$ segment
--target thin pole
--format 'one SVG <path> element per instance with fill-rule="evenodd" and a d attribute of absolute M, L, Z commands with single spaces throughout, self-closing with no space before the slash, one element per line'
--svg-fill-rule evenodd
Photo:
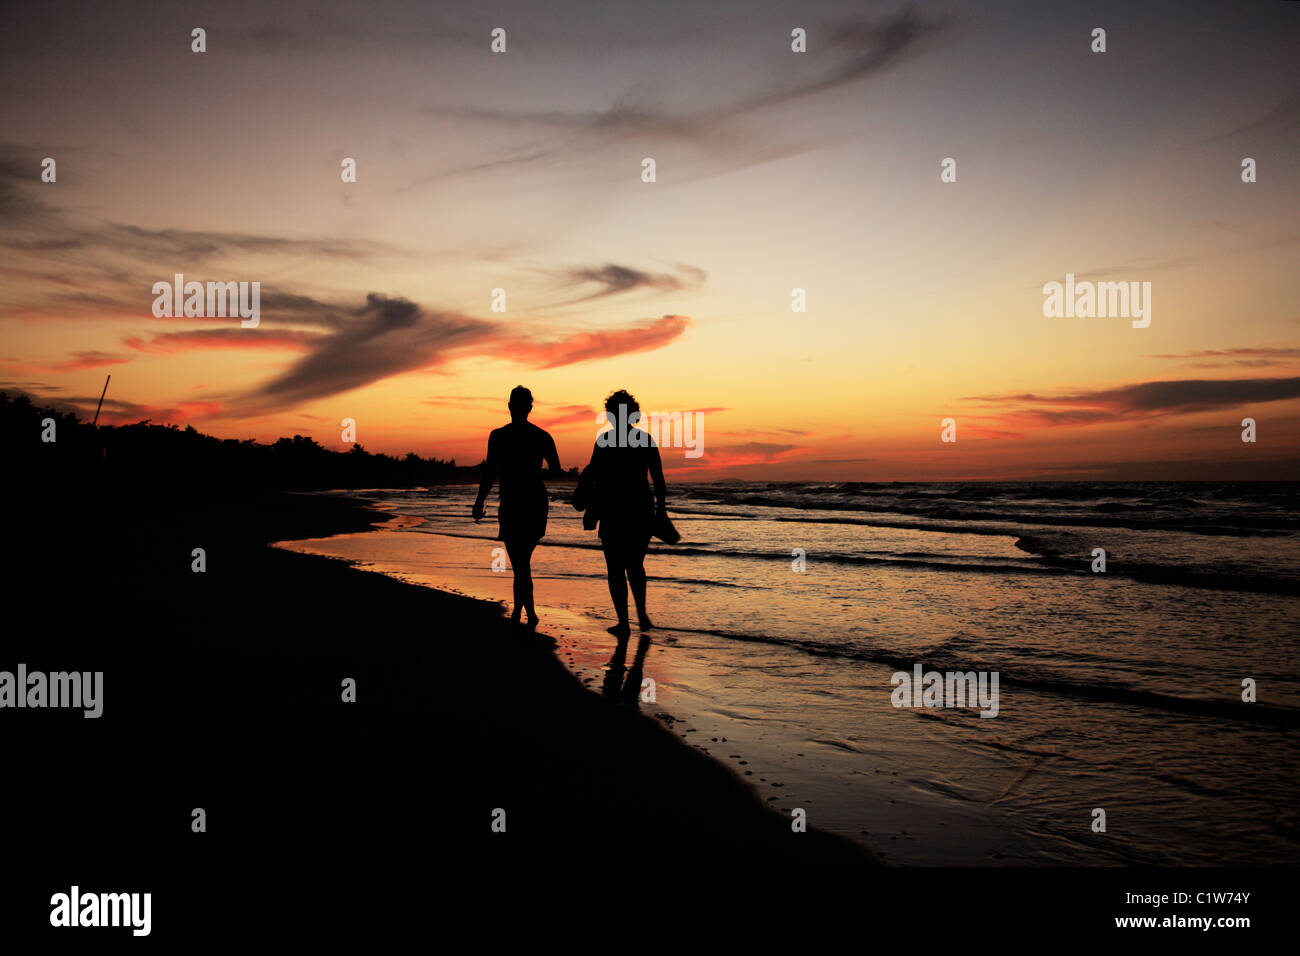
<path fill-rule="evenodd" d="M 106 377 L 106 381 L 102 392 L 92 424 L 92 427 L 97 427 L 97 420 L 108 385 L 111 378 L 111 373 Z"/>

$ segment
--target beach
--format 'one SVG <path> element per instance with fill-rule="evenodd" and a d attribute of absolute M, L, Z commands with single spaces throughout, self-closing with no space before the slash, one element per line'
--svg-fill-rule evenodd
<path fill-rule="evenodd" d="M 764 803 L 785 814 L 801 806 L 812 823 L 873 849 L 885 862 L 915 866 L 1244 865 L 1295 863 L 1298 827 L 1287 795 L 1299 769 L 1293 743 L 1297 720 L 1293 639 L 1300 609 L 1287 591 L 1295 566 L 1289 488 L 1184 487 L 1154 484 L 1135 488 L 723 486 L 686 487 L 673 504 L 683 542 L 670 548 L 656 542 L 647 561 L 653 630 L 643 668 L 656 693 L 640 710 L 754 785 Z M 399 520 L 387 529 L 280 546 L 348 560 L 408 582 L 507 602 L 510 578 L 493 556 L 495 523 L 469 521 L 470 491 L 451 486 L 417 491 L 360 493 Z M 559 659 L 588 687 L 602 689 L 616 660 L 599 552 L 557 487 L 547 537 L 533 561 L 543 632 L 557 639 Z M 1000 709 L 992 720 L 972 708 L 897 708 L 891 701 L 894 674 L 916 668 L 1000 673 Z M 1093 573 L 1091 549 L 1102 542 L 1111 556 L 1106 573 Z M 1258 702 L 1243 704 L 1240 681 L 1248 676 L 1260 685 Z M 1110 818 L 1104 834 L 1090 827 L 1098 807 Z M 805 570 L 794 571 L 791 550 L 803 544 Z"/>
<path fill-rule="evenodd" d="M 39 707 L 9 710 L 8 765 L 31 782 L 11 804 L 8 841 L 27 874 L 4 903 L 12 913 L 47 912 L 52 892 L 150 891 L 154 934 L 238 939 L 249 925 L 301 933 L 293 913 L 313 912 L 312 937 L 362 929 L 357 915 L 398 912 L 396 926 L 449 915 L 448 900 L 485 900 L 507 885 L 537 914 L 574 891 L 601 893 L 610 873 L 650 874 L 685 893 L 707 874 L 732 874 L 725 896 L 754 884 L 794 887 L 816 870 L 823 899 L 881 899 L 900 914 L 935 892 L 955 894 L 1053 926 L 1082 898 L 1099 918 L 1137 881 L 1174 879 L 1129 831 L 1135 818 L 1185 858 L 1205 859 L 1235 835 L 1261 855 L 1253 864 L 1229 852 L 1202 873 L 1217 886 L 1256 885 L 1242 867 L 1289 862 L 1288 803 L 1270 805 L 1271 825 L 1256 823 L 1261 789 L 1291 772 L 1288 725 L 1187 713 L 1151 718 L 1152 705 L 1117 699 L 1071 730 L 1106 755 L 1090 764 L 1051 730 L 1036 741 L 1007 721 L 1064 719 L 1049 687 L 1004 682 L 999 715 L 892 708 L 889 655 L 830 653 L 835 630 L 824 620 L 799 648 L 736 628 L 692 629 L 682 617 L 711 606 L 705 576 L 673 583 L 664 573 L 672 554 L 650 554 L 651 610 L 658 621 L 638 667 L 639 634 L 618 660 L 593 548 L 564 549 L 568 517 L 553 501 L 550 539 L 535 562 L 542 621 L 538 636 L 507 624 L 502 613 L 510 575 L 493 570 L 493 523 L 468 520 L 468 487 L 326 493 L 236 492 L 204 482 L 101 485 L 56 480 L 15 497 L 5 575 L 13 596 L 46 609 L 7 640 L 7 670 L 98 672 L 97 717 Z M 1110 845 L 1060 833 L 1095 793 L 1111 811 Z M 1170 748 L 1157 774 L 1115 764 L 1121 745 L 1131 754 Z M 1213 778 L 1221 761 L 1261 776 L 1237 780 L 1236 804 Z M 706 548 L 679 488 L 684 549 Z M 1036 885 L 1052 885 L 1051 905 L 1026 909 L 1016 901 Z M 194 548 L 204 549 L 206 570 L 193 571 Z M 320 910 L 322 885 L 340 907 Z M 972 882 L 969 866 L 999 867 Z M 1121 864 L 1104 877 L 1091 866 Z"/>
<path fill-rule="evenodd" d="M 867 849 L 811 826 L 799 834 L 732 770 L 677 739 L 667 726 L 588 690 L 562 667 L 549 640 L 511 629 L 495 604 L 414 586 L 334 560 L 267 548 L 269 541 L 365 532 L 390 517 L 342 496 L 119 488 L 48 489 L 65 503 L 53 522 L 34 509 L 16 518 L 7 577 L 15 594 L 49 594 L 51 581 L 62 581 L 54 639 L 34 629 L 7 641 L 7 657 L 34 670 L 102 670 L 102 715 L 97 719 L 32 709 L 13 711 L 12 761 L 41 783 L 39 800 L 23 801 L 15 846 L 78 868 L 87 887 L 102 873 L 115 886 L 136 876 L 155 888 L 154 922 L 202 926 L 203 906 L 181 900 L 185 884 L 241 873 L 256 907 L 269 919 L 285 876 L 348 869 L 343 885 L 402 896 L 413 867 L 439 866 L 475 879 L 508 868 L 515 873 L 627 854 L 686 868 L 704 861 L 734 866 L 863 868 L 877 862 Z M 193 809 L 206 811 L 206 834 L 191 831 Z M 75 582 L 67 577 L 76 554 L 88 556 Z M 205 551 L 206 571 L 192 571 L 195 547 Z M 161 871 L 178 874 L 174 886 L 157 886 Z M 355 702 L 344 702 L 343 684 L 354 680 Z"/>

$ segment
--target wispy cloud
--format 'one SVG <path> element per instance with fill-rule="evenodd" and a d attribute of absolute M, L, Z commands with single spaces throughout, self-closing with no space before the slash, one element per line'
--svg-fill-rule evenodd
<path fill-rule="evenodd" d="M 725 470 L 730 471 L 758 465 L 770 465 L 800 458 L 813 449 L 799 445 L 763 442 L 749 442 L 731 445 L 718 445 L 710 443 L 704 456 L 697 459 L 678 458 L 675 454 L 664 453 L 664 466 L 666 471 L 692 473 L 711 472 Z"/>
<path fill-rule="evenodd" d="M 130 424 L 145 421 L 174 424 L 217 417 L 223 412 L 221 402 L 204 400 L 183 401 L 168 405 L 141 404 L 108 396 L 104 399 L 99 418 L 100 423 L 112 425 Z M 0 382 L 0 386 L 17 393 L 28 394 L 35 404 L 62 412 L 74 414 L 85 420 L 90 420 L 100 403 L 100 394 L 65 396 L 56 394 L 60 389 L 38 383 L 20 383 Z"/>
<path fill-rule="evenodd" d="M 50 372 L 65 373 L 123 364 L 131 361 L 131 356 L 108 353 L 96 350 L 75 351 L 70 359 L 48 364 L 21 363 L 14 359 L 0 360 L 0 364 L 10 371 L 25 374 L 37 374 Z"/>
<path fill-rule="evenodd" d="M 1245 134 L 1273 133 L 1293 130 L 1300 126 L 1300 89 L 1292 91 L 1268 109 L 1256 115 L 1243 124 L 1212 138 L 1211 142 Z"/>
<path fill-rule="evenodd" d="M 694 149 L 707 164 L 693 175 L 714 175 L 721 169 L 736 169 L 797 155 L 820 145 L 805 139 L 779 143 L 745 125 L 760 112 L 803 103 L 815 96 L 850 87 L 897 64 L 953 31 L 951 20 L 904 11 L 878 18 L 831 22 L 810 31 L 830 49 L 827 66 L 814 77 L 784 79 L 773 88 L 723 100 L 701 108 L 676 111 L 620 93 L 605 110 L 515 110 L 472 106 L 434 107 L 425 111 L 430 115 L 455 121 L 489 124 L 508 131 L 524 131 L 527 138 L 489 160 L 438 171 L 404 187 L 409 189 L 453 176 L 532 165 L 544 160 L 583 154 L 627 141 L 679 144 Z"/>
<path fill-rule="evenodd" d="M 535 368 L 545 369 L 608 358 L 627 353 L 649 351 L 665 346 L 680 336 L 691 325 L 691 318 L 681 315 L 666 315 L 643 324 L 620 329 L 576 332 L 553 341 L 542 341 L 514 337 L 504 338 L 489 345 L 484 352 Z"/>
<path fill-rule="evenodd" d="M 582 425 L 594 428 L 596 409 L 594 405 L 564 405 L 556 408 L 554 412 L 544 411 L 540 414 L 534 413 L 529 419 L 542 428 L 562 430 L 570 426 Z"/>
<path fill-rule="evenodd" d="M 972 397 L 965 400 L 983 403 L 983 408 L 1000 407 L 1006 409 L 1001 421 L 1021 425 L 1082 425 L 1234 408 L 1248 404 L 1300 399 L 1300 378 L 1259 378 L 1255 379 L 1187 380 L 1144 382 L 1108 389 L 1046 395 L 1029 393 Z"/>
<path fill-rule="evenodd" d="M 320 333 L 303 331 L 260 329 L 253 331 L 238 328 L 190 330 L 160 334 L 149 337 L 129 337 L 123 343 L 136 351 L 157 354 L 174 354 L 187 351 L 217 349 L 254 350 L 268 349 L 309 350 L 323 338 Z"/>
<path fill-rule="evenodd" d="M 705 277 L 704 271 L 688 266 L 678 267 L 687 273 L 686 277 L 665 273 L 652 273 L 617 264 L 608 263 L 598 267 L 583 267 L 567 270 L 560 276 L 566 283 L 580 288 L 595 284 L 598 288 L 594 291 L 569 300 L 569 303 L 585 302 L 613 295 L 647 289 L 663 292 L 683 291 L 700 285 Z"/>
<path fill-rule="evenodd" d="M 1157 354 L 1148 357 L 1159 359 L 1187 362 L 1191 367 L 1202 368 L 1217 368 L 1234 366 L 1245 367 L 1260 367 L 1291 366 L 1300 362 L 1300 348 L 1236 348 L 1220 350 L 1207 350 L 1176 354 Z"/>
<path fill-rule="evenodd" d="M 797 101 L 863 80 L 894 65 L 950 31 L 953 25 L 949 19 L 920 15 L 908 9 L 874 21 L 862 20 L 845 21 L 829 24 L 821 32 L 840 59 L 821 77 L 743 100 L 728 110 L 752 110 Z"/>

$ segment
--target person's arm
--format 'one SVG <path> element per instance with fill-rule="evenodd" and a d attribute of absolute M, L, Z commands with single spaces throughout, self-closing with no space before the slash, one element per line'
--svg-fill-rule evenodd
<path fill-rule="evenodd" d="M 580 472 L 579 479 L 575 487 L 571 501 L 576 510 L 583 511 L 593 504 L 592 495 L 598 473 L 596 469 L 597 446 L 594 446 L 592 456 L 588 465 Z"/>
<path fill-rule="evenodd" d="M 494 441 L 495 433 L 489 435 L 488 449 L 482 477 L 477 497 L 471 513 L 477 522 L 484 517 L 484 504 L 495 480 L 498 467 L 497 456 Z"/>
<path fill-rule="evenodd" d="M 653 484 L 657 510 L 661 512 L 665 510 L 666 504 L 666 485 L 663 473 L 660 451 L 656 444 L 651 444 L 650 449 L 650 455 L 649 468 Z"/>
<path fill-rule="evenodd" d="M 558 453 L 552 437 L 548 433 L 546 437 L 547 442 L 547 446 L 545 454 L 545 460 L 549 470 L 548 474 L 552 477 L 558 477 L 561 473 L 561 465 L 558 457 Z"/>

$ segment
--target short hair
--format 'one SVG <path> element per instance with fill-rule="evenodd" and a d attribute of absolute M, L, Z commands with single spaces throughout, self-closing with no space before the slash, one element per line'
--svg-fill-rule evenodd
<path fill-rule="evenodd" d="M 610 394 L 605 401 L 604 405 L 606 412 L 616 413 L 620 406 L 626 406 L 628 416 L 641 410 L 635 397 L 623 388 Z"/>
<path fill-rule="evenodd" d="M 530 408 L 533 404 L 533 397 L 531 391 L 525 387 L 520 385 L 512 389 L 508 402 L 508 407 L 513 408 Z"/>

